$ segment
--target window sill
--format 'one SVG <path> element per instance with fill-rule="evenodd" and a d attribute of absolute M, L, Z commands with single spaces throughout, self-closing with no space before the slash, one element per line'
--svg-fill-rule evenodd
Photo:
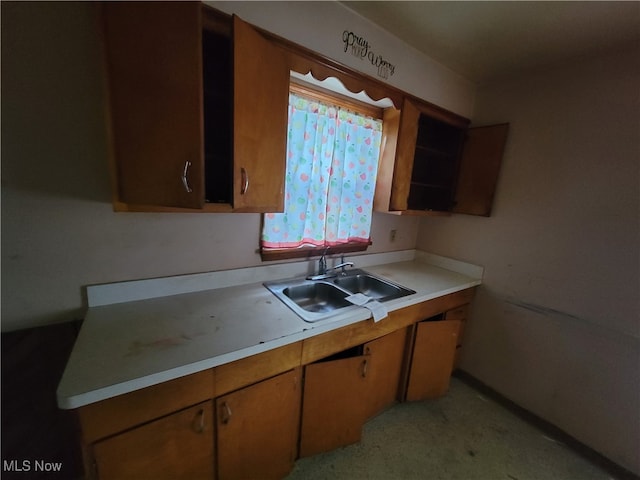
<path fill-rule="evenodd" d="M 260 251 L 262 261 L 272 261 L 296 258 L 309 258 L 323 255 L 324 254 L 328 255 L 366 251 L 369 246 L 373 242 L 369 241 L 368 243 L 350 243 L 326 247 L 318 247 L 312 246 L 296 248 L 270 249 L 261 248 Z"/>

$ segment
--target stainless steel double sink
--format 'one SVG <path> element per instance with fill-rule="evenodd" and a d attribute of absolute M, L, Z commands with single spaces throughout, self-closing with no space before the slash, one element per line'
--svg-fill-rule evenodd
<path fill-rule="evenodd" d="M 314 322 L 325 319 L 349 309 L 361 308 L 346 300 L 346 297 L 359 293 L 378 301 L 383 302 L 409 295 L 416 292 L 401 285 L 394 283 L 371 274 L 361 269 L 352 269 L 331 277 L 314 280 L 303 277 L 277 281 L 265 282 L 264 286 L 304 320 L 308 322 Z"/>

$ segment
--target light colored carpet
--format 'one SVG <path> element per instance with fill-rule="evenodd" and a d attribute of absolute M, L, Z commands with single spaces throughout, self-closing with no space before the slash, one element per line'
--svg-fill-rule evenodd
<path fill-rule="evenodd" d="M 360 443 L 315 456 L 298 460 L 287 480 L 356 480 L 365 479 L 396 480 L 427 479 L 460 480 L 608 480 L 613 478 L 610 474 L 576 453 L 564 444 L 549 437 L 496 402 L 483 396 L 461 380 L 453 378 L 448 395 L 436 400 L 398 404 L 366 423 Z"/>

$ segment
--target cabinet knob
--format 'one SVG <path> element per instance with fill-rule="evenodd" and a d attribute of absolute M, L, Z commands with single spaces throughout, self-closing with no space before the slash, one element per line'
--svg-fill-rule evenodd
<path fill-rule="evenodd" d="M 192 189 L 189 185 L 187 175 L 188 175 L 188 171 L 191 165 L 191 161 L 186 161 L 184 165 L 183 172 L 181 177 L 182 183 L 187 193 L 192 193 Z"/>
<path fill-rule="evenodd" d="M 364 359 L 363 361 L 362 372 L 362 377 L 366 377 L 367 376 L 368 364 L 368 359 Z"/>

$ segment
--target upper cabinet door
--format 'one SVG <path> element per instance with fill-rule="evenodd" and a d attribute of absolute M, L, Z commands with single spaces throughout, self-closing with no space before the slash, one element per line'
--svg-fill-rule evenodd
<path fill-rule="evenodd" d="M 112 143 L 112 156 L 118 188 L 117 199 L 124 203 L 194 208 L 202 208 L 204 201 L 204 169 L 202 107 L 202 49 L 201 4 L 197 2 L 103 2 L 104 39 L 109 83 L 109 96 Z"/>
<path fill-rule="evenodd" d="M 508 132 L 508 124 L 473 128 L 469 129 L 467 119 L 425 103 L 406 97 L 399 115 L 396 111 L 385 112 L 385 128 L 388 133 L 382 155 L 374 206 L 375 210 L 406 214 L 437 215 L 455 213 L 489 216 Z"/>
<path fill-rule="evenodd" d="M 271 43 L 249 24 L 234 16 L 233 21 L 234 63 L 234 121 L 234 181 L 233 206 L 235 211 L 270 212 L 284 211 L 284 188 L 286 153 L 287 110 L 290 73 L 284 52 Z"/>
<path fill-rule="evenodd" d="M 499 173 L 508 132 L 509 124 L 498 124 L 494 125 L 472 128 L 468 130 L 462 153 L 454 208 L 452 212 L 483 216 L 490 216 Z"/>
<path fill-rule="evenodd" d="M 404 211 L 408 209 L 408 201 L 411 185 L 411 179 L 414 162 L 414 158 L 419 126 L 420 111 L 416 105 L 410 100 L 405 98 L 402 108 L 396 146 L 395 159 L 395 164 L 390 199 L 389 210 L 396 211 Z"/>

